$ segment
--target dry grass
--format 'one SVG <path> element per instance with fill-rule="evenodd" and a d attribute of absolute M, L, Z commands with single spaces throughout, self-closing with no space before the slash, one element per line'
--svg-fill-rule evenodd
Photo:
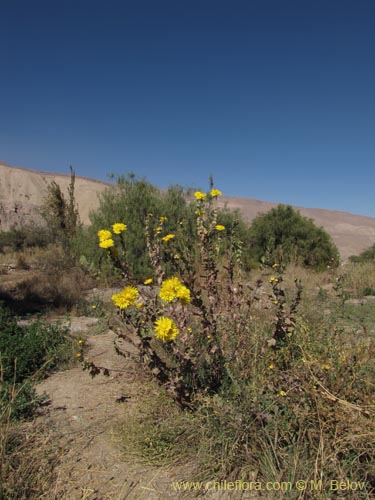
<path fill-rule="evenodd" d="M 53 488 L 57 478 L 55 472 L 62 450 L 57 447 L 53 430 L 44 423 L 34 421 L 12 424 L 6 428 L 7 432 L 6 438 L 1 430 L 2 445 L 1 456 L 2 461 L 3 497 L 8 500 L 35 500 L 43 498 L 53 498 Z"/>
<path fill-rule="evenodd" d="M 93 286 L 93 280 L 80 268 L 69 257 L 60 246 L 51 246 L 46 249 L 29 249 L 14 254 L 2 255 L 0 262 L 15 265 L 16 269 L 7 270 L 0 290 L 3 297 L 17 313 L 37 312 L 39 310 L 43 310 L 47 307 L 59 308 L 61 312 L 71 310 L 73 306 L 82 300 L 83 292 Z"/>
<path fill-rule="evenodd" d="M 364 294 L 373 295 L 375 294 L 375 262 L 367 262 L 365 263 L 349 263 L 342 269 L 343 283 L 344 288 L 354 297 L 358 298 L 363 297 Z"/>

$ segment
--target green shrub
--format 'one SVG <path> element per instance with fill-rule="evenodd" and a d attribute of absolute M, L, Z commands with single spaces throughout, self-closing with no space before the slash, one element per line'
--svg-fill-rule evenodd
<path fill-rule="evenodd" d="M 362 252 L 360 255 L 356 256 L 351 256 L 350 259 L 351 262 L 357 263 L 374 262 L 375 260 L 375 244 L 369 248 Z"/>
<path fill-rule="evenodd" d="M 111 229 L 112 224 L 116 222 L 122 222 L 128 225 L 128 229 L 123 235 L 126 249 L 124 258 L 129 265 L 132 277 L 141 279 L 153 272 L 153 268 L 148 255 L 145 226 L 148 218 L 154 232 L 158 225 L 160 216 L 167 219 L 162 223 L 164 235 L 170 233 L 176 234 L 176 250 L 184 248 L 193 254 L 195 250 L 192 245 L 197 231 L 196 220 L 196 203 L 190 203 L 192 190 L 178 185 L 170 186 L 166 191 L 162 191 L 143 179 L 137 179 L 132 173 L 125 177 L 118 177 L 116 186 L 105 191 L 101 196 L 98 210 L 90 214 L 91 228 L 81 229 L 73 243 L 76 254 L 80 256 L 81 263 L 92 273 L 100 270 L 102 276 L 111 274 L 113 269 L 105 254 L 98 249 L 97 231 L 101 229 Z M 244 258 L 245 264 L 250 267 L 249 239 L 248 229 L 239 212 L 221 208 L 218 212 L 218 223 L 225 225 L 228 230 L 223 234 L 223 238 L 230 234 L 235 226 L 238 238 L 245 242 L 244 249 L 245 253 Z M 167 270 L 172 267 L 167 259 L 163 264 Z"/>
<path fill-rule="evenodd" d="M 41 376 L 67 358 L 67 352 L 64 348 L 68 339 L 66 331 L 56 324 L 49 324 L 36 321 L 25 327 L 18 326 L 15 319 L 4 306 L 0 306 L 0 363 L 2 376 L 0 390 L 0 415 L 6 408 L 11 403 L 13 416 L 17 417 L 30 415 L 36 403 L 36 397 L 31 381 L 32 377 Z"/>
<path fill-rule="evenodd" d="M 316 226 L 312 220 L 302 216 L 290 206 L 280 205 L 264 214 L 258 216 L 253 222 L 250 229 L 251 250 L 258 261 L 263 257 L 268 261 L 286 264 L 295 263 L 318 270 L 322 270 L 328 267 L 337 267 L 339 260 L 338 250 L 325 230 Z"/>

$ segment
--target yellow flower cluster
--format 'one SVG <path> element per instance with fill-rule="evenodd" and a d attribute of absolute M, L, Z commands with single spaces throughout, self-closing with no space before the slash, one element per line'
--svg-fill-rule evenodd
<path fill-rule="evenodd" d="M 162 241 L 165 242 L 167 242 L 174 238 L 176 236 L 173 234 L 167 234 L 166 236 L 162 237 Z"/>
<path fill-rule="evenodd" d="M 210 196 L 213 198 L 219 196 L 223 195 L 222 194 L 222 192 L 220 190 L 216 189 L 212 189 L 210 192 Z"/>
<path fill-rule="evenodd" d="M 122 232 L 127 230 L 127 225 L 122 223 L 114 223 L 112 227 L 114 233 L 119 235 Z"/>
<path fill-rule="evenodd" d="M 98 234 L 99 240 L 99 241 L 103 241 L 111 238 L 112 237 L 112 233 L 108 230 L 99 230 L 97 234 Z"/>
<path fill-rule="evenodd" d="M 172 277 L 172 278 L 165 280 L 162 284 L 161 288 L 159 292 L 159 297 L 165 302 L 171 302 L 176 299 L 179 300 L 182 305 L 186 305 L 190 303 L 190 290 L 184 285 L 180 281 L 177 277 Z"/>
<path fill-rule="evenodd" d="M 112 239 L 107 239 L 100 242 L 99 241 L 99 246 L 102 248 L 107 249 L 114 246 L 114 240 Z"/>
<path fill-rule="evenodd" d="M 204 200 L 206 198 L 206 194 L 202 192 L 198 191 L 197 190 L 194 194 L 196 200 Z"/>
<path fill-rule="evenodd" d="M 177 336 L 179 332 L 175 323 L 168 317 L 162 316 L 155 322 L 155 337 L 163 341 L 170 341 L 174 340 Z"/>
<path fill-rule="evenodd" d="M 120 292 L 116 294 L 112 295 L 112 300 L 116 306 L 120 308 L 120 309 L 124 309 L 134 304 L 138 297 L 139 297 L 139 294 L 138 289 L 132 286 L 127 286 Z"/>
<path fill-rule="evenodd" d="M 223 231 L 225 230 L 225 226 L 221 225 L 216 225 L 215 228 L 217 231 Z"/>
<path fill-rule="evenodd" d="M 207 195 L 204 193 L 200 191 L 196 191 L 194 194 L 195 198 L 197 201 L 204 200 L 206 199 Z M 220 190 L 216 189 L 211 189 L 210 193 L 209 194 L 211 198 L 214 198 L 222 195 L 222 192 Z"/>
<path fill-rule="evenodd" d="M 102 248 L 107 249 L 113 246 L 114 246 L 114 242 L 112 238 L 112 233 L 108 230 L 99 230 L 97 234 L 98 234 L 99 242 L 99 246 Z"/>

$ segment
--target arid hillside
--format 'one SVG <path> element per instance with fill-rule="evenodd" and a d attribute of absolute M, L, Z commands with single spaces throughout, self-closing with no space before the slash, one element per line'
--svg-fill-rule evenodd
<path fill-rule="evenodd" d="M 59 184 L 64 194 L 67 194 L 68 187 L 70 182 L 70 175 L 58 174 L 54 174 L 10 166 L 0 162 L 0 229 L 5 230 L 15 225 L 23 224 L 37 216 L 37 212 L 47 191 L 47 186 L 53 181 Z M 75 183 L 76 197 L 79 208 L 81 218 L 84 223 L 89 223 L 89 212 L 98 207 L 98 194 L 102 192 L 107 188 L 111 186 L 111 184 L 77 176 Z"/>
<path fill-rule="evenodd" d="M 37 211 L 46 193 L 47 186 L 53 181 L 57 182 L 66 193 L 71 176 L 62 174 L 54 174 L 10 166 L 0 162 L 0 229 L 5 230 L 15 225 L 22 224 L 36 217 Z M 345 212 L 320 209 L 315 209 L 295 207 L 305 216 L 313 219 L 317 225 L 324 227 L 331 235 L 344 259 L 369 247 L 375 242 L 375 218 L 350 214 Z M 83 223 L 89 223 L 89 212 L 98 208 L 98 195 L 113 185 L 92 179 L 76 176 L 76 197 Z M 231 208 L 238 208 L 249 222 L 260 213 L 265 212 L 276 206 L 278 202 L 272 203 L 252 199 L 223 196 L 219 201 L 220 205 L 226 205 Z M 225 192 L 225 186 L 219 187 Z"/>

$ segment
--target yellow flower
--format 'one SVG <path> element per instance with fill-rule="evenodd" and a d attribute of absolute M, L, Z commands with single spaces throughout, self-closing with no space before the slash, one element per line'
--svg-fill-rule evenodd
<path fill-rule="evenodd" d="M 127 230 L 127 225 L 122 223 L 114 223 L 112 227 L 114 233 L 116 234 L 120 234 L 122 232 Z"/>
<path fill-rule="evenodd" d="M 197 215 L 200 217 L 203 217 L 205 212 L 203 211 L 205 210 L 196 210 L 195 213 Z"/>
<path fill-rule="evenodd" d="M 278 263 L 274 263 L 272 267 L 275 269 L 279 267 L 279 264 Z"/>
<path fill-rule="evenodd" d="M 155 337 L 163 341 L 171 341 L 175 339 L 179 333 L 176 324 L 169 318 L 162 316 L 155 322 Z"/>
<path fill-rule="evenodd" d="M 271 370 L 273 370 L 275 367 L 276 366 L 272 363 L 267 367 Z"/>
<path fill-rule="evenodd" d="M 163 216 L 162 215 L 159 219 L 160 223 L 163 223 L 167 221 L 167 217 Z"/>
<path fill-rule="evenodd" d="M 175 235 L 173 234 L 168 234 L 162 238 L 163 243 L 164 242 L 167 242 L 175 237 Z"/>
<path fill-rule="evenodd" d="M 138 291 L 135 287 L 131 286 L 127 286 L 120 292 L 116 294 L 112 295 L 112 300 L 116 306 L 120 308 L 120 309 L 124 309 L 134 304 L 136 300 L 139 296 L 139 292 Z"/>
<path fill-rule="evenodd" d="M 197 190 L 194 194 L 195 199 L 198 200 L 204 200 L 206 198 L 206 194 L 202 192 L 198 191 Z"/>
<path fill-rule="evenodd" d="M 179 260 L 180 259 L 180 255 L 176 253 L 176 254 L 173 255 L 173 257 L 175 260 Z"/>
<path fill-rule="evenodd" d="M 79 345 L 83 345 L 84 343 L 84 342 L 81 338 L 78 342 Z"/>
<path fill-rule="evenodd" d="M 279 281 L 275 276 L 271 276 L 269 280 L 269 281 L 272 285 L 272 283 L 277 283 Z"/>
<path fill-rule="evenodd" d="M 160 233 L 161 232 L 163 228 L 160 226 L 158 226 L 155 230 L 156 233 Z"/>
<path fill-rule="evenodd" d="M 210 196 L 213 198 L 219 196 L 223 195 L 222 194 L 222 192 L 220 190 L 216 189 L 212 189 L 210 192 Z"/>
<path fill-rule="evenodd" d="M 329 364 L 325 364 L 322 366 L 322 370 L 323 369 L 327 371 L 329 371 L 331 367 L 330 366 Z"/>
<path fill-rule="evenodd" d="M 79 358 L 82 356 L 81 353 L 76 353 L 76 357 Z"/>
<path fill-rule="evenodd" d="M 283 397 L 287 395 L 287 393 L 283 390 L 281 390 L 278 395 Z"/>
<path fill-rule="evenodd" d="M 100 242 L 106 240 L 110 239 L 112 236 L 111 232 L 108 230 L 99 230 L 97 234 Z"/>
<path fill-rule="evenodd" d="M 114 240 L 112 239 L 108 239 L 100 241 L 99 246 L 102 248 L 107 249 L 114 246 Z"/>
<path fill-rule="evenodd" d="M 187 331 L 190 333 L 192 333 L 192 328 L 190 327 L 186 329 L 188 330 Z"/>
<path fill-rule="evenodd" d="M 159 297 L 165 302 L 171 302 L 176 299 L 178 299 L 182 305 L 186 305 L 190 303 L 190 290 L 184 285 L 180 281 L 177 277 L 173 277 L 164 281 L 159 292 Z"/>
<path fill-rule="evenodd" d="M 96 305 L 92 305 L 92 309 L 96 309 L 98 307 Z"/>
<path fill-rule="evenodd" d="M 152 213 L 148 213 L 147 216 L 149 217 L 153 217 L 154 214 Z"/>
<path fill-rule="evenodd" d="M 143 307 L 144 303 L 142 302 L 138 302 L 137 304 L 136 302 L 136 307 L 139 308 Z"/>
<path fill-rule="evenodd" d="M 221 231 L 225 230 L 225 226 L 221 225 L 216 225 L 215 228 L 217 231 Z"/>
<path fill-rule="evenodd" d="M 146 285 L 148 285 L 152 283 L 153 282 L 153 278 L 149 278 L 145 280 L 144 283 Z"/>
<path fill-rule="evenodd" d="M 176 295 L 178 300 L 179 300 L 182 305 L 186 305 L 190 303 L 190 291 L 186 286 L 182 285 L 177 289 L 177 291 Z"/>
<path fill-rule="evenodd" d="M 177 298 L 177 290 L 183 285 L 177 277 L 173 277 L 164 281 L 161 286 L 159 293 L 159 297 L 165 302 L 171 302 Z"/>

